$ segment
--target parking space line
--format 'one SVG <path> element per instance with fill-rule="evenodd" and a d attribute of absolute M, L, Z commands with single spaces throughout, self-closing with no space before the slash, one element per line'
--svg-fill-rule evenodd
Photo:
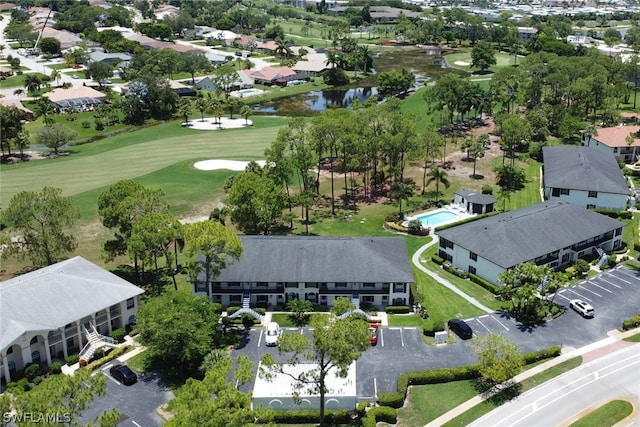
<path fill-rule="evenodd" d="M 506 326 L 498 319 L 492 315 L 490 317 L 499 324 L 507 331 L 509 331 L 509 328 Z"/>
<path fill-rule="evenodd" d="M 563 294 L 559 292 L 557 295 L 567 300 L 568 301 L 572 300 L 571 299 L 563 295 L 561 295 Z"/>
<path fill-rule="evenodd" d="M 107 375 L 105 374 L 109 380 L 110 380 L 116 384 L 118 385 L 122 385 L 121 384 L 109 375 Z"/>
<path fill-rule="evenodd" d="M 260 347 L 263 334 L 263 330 L 260 331 L 259 339 L 257 345 L 258 349 Z"/>
<path fill-rule="evenodd" d="M 383 329 L 384 328 L 379 328 L 380 342 L 382 347 L 384 347 Z"/>
<path fill-rule="evenodd" d="M 138 427 L 142 427 L 142 426 L 133 420 L 130 421 Z"/>
<path fill-rule="evenodd" d="M 478 317 L 479 319 L 488 317 L 489 315 L 490 314 L 486 314 Z"/>
<path fill-rule="evenodd" d="M 603 277 L 599 277 L 599 279 L 619 289 L 622 289 L 622 287 L 615 284 L 607 280 Z"/>
<path fill-rule="evenodd" d="M 569 288 L 566 290 L 569 292 L 571 292 L 588 301 L 592 301 L 591 299 L 576 292 Z"/>
<path fill-rule="evenodd" d="M 579 285 L 577 286 L 581 289 L 592 293 L 599 297 L 601 297 L 603 296 L 589 289 L 582 287 L 584 286 Z"/>
<path fill-rule="evenodd" d="M 616 270 L 624 275 L 636 280 L 637 282 L 637 278 L 634 275 L 630 274 L 628 270 L 625 269 L 621 270 Z M 617 275 L 616 277 L 618 277 Z M 633 283 L 632 281 L 631 283 Z"/>
<path fill-rule="evenodd" d="M 404 347 L 403 331 L 402 328 L 400 328 L 401 342 L 402 347 Z"/>
<path fill-rule="evenodd" d="M 622 278 L 617 275 L 614 275 L 612 274 L 610 275 L 621 281 L 627 284 L 631 284 L 633 283 Z"/>
<path fill-rule="evenodd" d="M 594 286 L 595 286 L 607 292 L 612 293 L 614 292 L 610 290 L 600 286 L 596 283 L 592 282 L 591 284 Z"/>
<path fill-rule="evenodd" d="M 487 326 L 485 326 L 483 322 L 478 318 L 477 321 L 480 325 L 484 327 L 488 332 L 492 332 L 491 331 Z"/>

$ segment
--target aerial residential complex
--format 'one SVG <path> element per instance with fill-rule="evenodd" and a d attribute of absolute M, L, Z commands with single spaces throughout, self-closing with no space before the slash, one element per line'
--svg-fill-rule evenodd
<path fill-rule="evenodd" d="M 252 305 L 281 306 L 291 299 L 307 300 L 317 304 L 330 306 L 336 297 L 348 297 L 355 303 L 378 307 L 390 305 L 404 305 L 409 303 L 410 286 L 414 279 L 405 240 L 401 237 L 320 237 L 298 236 L 240 236 L 243 247 L 243 256 L 242 260 L 224 269 L 219 276 L 206 283 L 202 272 L 194 286 L 195 294 L 208 296 L 212 302 L 218 302 L 225 306 L 242 303 L 246 297 Z"/>

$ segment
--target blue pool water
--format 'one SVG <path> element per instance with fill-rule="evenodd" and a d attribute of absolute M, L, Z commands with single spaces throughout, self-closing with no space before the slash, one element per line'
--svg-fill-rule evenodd
<path fill-rule="evenodd" d="M 437 212 L 433 212 L 420 215 L 415 217 L 416 219 L 420 220 L 423 226 L 427 226 L 434 227 L 446 222 L 457 219 L 459 214 L 449 211 L 439 211 Z"/>

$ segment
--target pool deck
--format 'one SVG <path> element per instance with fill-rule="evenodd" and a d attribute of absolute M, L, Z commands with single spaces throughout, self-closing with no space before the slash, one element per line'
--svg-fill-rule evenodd
<path fill-rule="evenodd" d="M 422 215 L 429 214 L 436 214 L 439 212 L 450 212 L 456 214 L 456 217 L 449 220 L 442 221 L 434 225 L 428 224 L 425 225 L 432 228 L 430 234 L 433 234 L 436 227 L 452 223 L 475 216 L 477 214 L 469 214 L 462 206 L 455 204 L 451 204 L 444 207 L 431 211 L 426 211 L 410 216 L 405 216 L 405 220 L 403 223 L 403 225 L 407 226 L 408 222 Z"/>

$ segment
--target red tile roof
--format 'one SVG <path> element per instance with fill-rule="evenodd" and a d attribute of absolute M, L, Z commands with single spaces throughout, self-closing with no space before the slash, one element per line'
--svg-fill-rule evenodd
<path fill-rule="evenodd" d="M 629 145 L 626 141 L 627 136 L 631 133 L 636 133 L 640 131 L 640 126 L 616 126 L 618 127 L 600 128 L 597 129 L 597 135 L 592 135 L 592 138 L 609 147 L 640 147 L 640 138 L 635 135 L 633 144 Z"/>

